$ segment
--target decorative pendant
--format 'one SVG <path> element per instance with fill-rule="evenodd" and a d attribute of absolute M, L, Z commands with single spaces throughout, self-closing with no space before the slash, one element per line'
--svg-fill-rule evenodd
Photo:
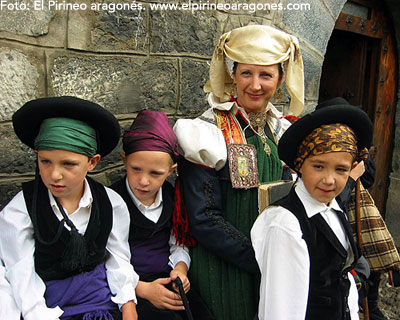
<path fill-rule="evenodd" d="M 264 144 L 264 149 L 265 153 L 269 156 L 271 155 L 271 149 L 269 145 L 268 145 L 266 141 Z"/>
<path fill-rule="evenodd" d="M 259 135 L 261 139 L 263 144 L 264 144 L 264 150 L 267 155 L 270 156 L 271 152 L 271 149 L 267 142 L 267 138 L 264 131 L 264 126 L 263 128 L 259 127 L 258 130 L 258 135 Z"/>
<path fill-rule="evenodd" d="M 253 145 L 245 144 L 228 144 L 228 158 L 230 174 L 231 182 L 233 188 L 248 189 L 258 187 L 258 173 L 256 151 L 255 147 Z"/>

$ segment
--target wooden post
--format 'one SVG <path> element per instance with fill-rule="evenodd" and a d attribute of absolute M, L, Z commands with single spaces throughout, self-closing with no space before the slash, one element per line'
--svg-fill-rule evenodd
<path fill-rule="evenodd" d="M 362 237 L 361 218 L 361 210 L 360 206 L 361 198 L 361 190 L 360 186 L 361 184 L 360 179 L 358 179 L 356 184 L 355 195 L 355 207 L 356 219 L 357 241 L 360 248 L 362 247 Z M 363 310 L 364 320 L 370 320 L 369 314 L 368 303 L 368 299 L 366 295 L 363 300 Z"/>

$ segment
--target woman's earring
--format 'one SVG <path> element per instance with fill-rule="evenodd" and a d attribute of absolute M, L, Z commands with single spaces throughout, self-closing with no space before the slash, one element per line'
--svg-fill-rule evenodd
<path fill-rule="evenodd" d="M 237 90 L 236 85 L 234 82 L 231 88 L 231 96 L 235 98 L 237 98 Z"/>

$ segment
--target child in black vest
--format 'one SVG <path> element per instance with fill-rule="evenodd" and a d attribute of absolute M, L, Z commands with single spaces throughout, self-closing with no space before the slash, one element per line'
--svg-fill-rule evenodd
<path fill-rule="evenodd" d="M 129 130 L 125 132 L 122 140 L 124 153 L 120 153 L 126 167 L 126 177 L 110 186 L 121 195 L 127 204 L 131 217 L 129 240 L 132 255 L 131 262 L 140 278 L 136 291 L 138 299 L 137 312 L 140 319 L 150 320 L 186 319 L 183 302 L 173 281 L 179 277 L 188 296 L 194 319 L 208 319 L 205 307 L 199 306 L 200 300 L 191 288 L 187 275 L 190 264 L 190 258 L 187 247 L 177 244 L 176 234 L 172 230 L 173 214 L 175 206 L 174 188 L 166 179 L 177 168 L 177 139 L 168 121 L 166 114 L 162 112 L 143 110 L 138 115 Z"/>
<path fill-rule="evenodd" d="M 13 115 L 14 130 L 21 141 L 33 149 L 37 155 L 38 165 L 35 180 L 23 184 L 23 188 L 0 213 L 0 256 L 4 260 L 6 276 L 12 288 L 16 303 L 25 320 L 36 319 L 114 319 L 137 319 L 135 289 L 138 278 L 131 265 L 128 240 L 129 224 L 129 214 L 126 205 L 118 194 L 88 177 L 87 173 L 93 170 L 102 156 L 107 155 L 118 143 L 120 132 L 119 123 L 113 115 L 95 103 L 72 97 L 39 98 L 27 103 Z"/>
<path fill-rule="evenodd" d="M 349 271 L 353 269 L 359 257 L 359 249 L 353 241 L 352 232 L 346 214 L 335 199 L 345 187 L 351 170 L 366 152 L 370 145 L 372 137 L 372 125 L 367 115 L 361 110 L 351 106 L 331 104 L 300 119 L 291 126 L 281 138 L 278 148 L 280 158 L 300 176 L 288 195 L 265 210 L 259 217 L 252 228 L 251 237 L 262 276 L 260 290 L 259 319 L 337 320 L 358 319 L 358 294 L 354 280 Z"/>

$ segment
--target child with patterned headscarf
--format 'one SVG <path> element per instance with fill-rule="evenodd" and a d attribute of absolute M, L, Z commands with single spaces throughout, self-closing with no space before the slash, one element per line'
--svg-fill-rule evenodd
<path fill-rule="evenodd" d="M 332 104 L 303 117 L 292 125 L 281 138 L 278 148 L 280 158 L 300 176 L 298 180 L 288 195 L 267 208 L 256 221 L 250 232 L 261 274 L 259 320 L 272 319 L 276 320 L 293 319 L 321 320 L 358 319 L 358 295 L 354 279 L 349 273 L 354 267 L 360 256 L 359 249 L 354 242 L 351 228 L 344 210 L 335 199 L 345 187 L 351 170 L 360 160 L 365 159 L 372 137 L 372 124 L 368 117 L 362 110 L 348 105 Z"/>
<path fill-rule="evenodd" d="M 186 319 L 183 299 L 178 293 L 174 281 L 179 277 L 187 294 L 191 309 L 195 319 L 208 319 L 206 308 L 200 305 L 200 300 L 191 286 L 187 274 L 190 264 L 190 257 L 186 246 L 178 244 L 173 227 L 173 213 L 175 208 L 174 187 L 165 179 L 173 173 L 177 166 L 177 139 L 165 113 L 157 111 L 142 110 L 138 115 L 128 130 L 124 132 L 122 141 L 124 153 L 120 153 L 126 168 L 126 176 L 110 187 L 121 195 L 127 204 L 131 218 L 129 241 L 131 252 L 131 263 L 140 277 L 136 290 L 138 298 L 137 312 L 140 319 L 150 320 L 155 319 L 172 320 Z"/>

